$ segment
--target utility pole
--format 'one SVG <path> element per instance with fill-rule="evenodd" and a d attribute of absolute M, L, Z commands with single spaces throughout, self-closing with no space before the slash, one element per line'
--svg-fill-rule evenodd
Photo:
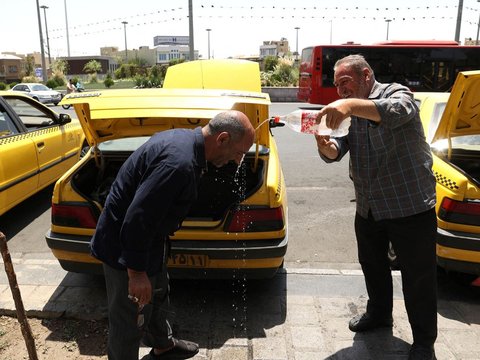
<path fill-rule="evenodd" d="M 36 0 L 37 10 L 38 19 L 39 31 L 40 38 L 41 52 L 42 70 L 42 74 L 43 82 L 47 82 L 47 76 L 45 60 L 45 56 L 43 38 L 41 20 L 40 9 L 38 0 Z"/>
<path fill-rule="evenodd" d="M 125 47 L 125 63 L 128 63 L 127 45 L 127 40 L 126 29 L 126 25 L 129 23 L 126 21 L 122 21 L 122 23 L 124 26 L 124 31 Z"/>
<path fill-rule="evenodd" d="M 332 44 L 332 40 L 333 26 L 333 21 L 331 18 L 330 23 L 330 44 Z"/>
<path fill-rule="evenodd" d="M 385 20 L 387 23 L 387 28 L 386 39 L 388 42 L 389 38 L 389 25 L 392 20 L 391 19 L 387 19 Z"/>
<path fill-rule="evenodd" d="M 49 42 L 48 30 L 46 14 L 46 9 L 48 9 L 48 6 L 43 5 L 39 7 L 44 10 L 44 16 L 46 32 L 47 44 L 48 58 L 49 62 L 49 66 L 51 66 L 51 58 Z"/>
<path fill-rule="evenodd" d="M 479 19 L 477 25 L 477 32 L 475 45 L 479 45 L 479 40 L 480 24 L 480 13 L 479 15 Z M 477 2 L 480 2 L 480 0 L 477 0 Z"/>
<path fill-rule="evenodd" d="M 68 58 L 69 56 L 70 58 L 70 50 L 69 35 L 68 24 L 67 7 L 66 0 L 64 0 L 65 15 L 66 29 L 67 47 Z"/>
<path fill-rule="evenodd" d="M 296 31 L 296 49 L 295 54 L 297 62 L 299 57 L 298 46 L 298 31 L 300 28 L 301 27 L 296 27 L 294 28 Z"/>
<path fill-rule="evenodd" d="M 194 55 L 194 40 L 193 21 L 193 11 L 192 0 L 188 0 L 189 8 L 189 53 L 190 61 L 191 61 L 195 60 Z"/>
<path fill-rule="evenodd" d="M 460 43 L 460 37 L 461 23 L 463 7 L 463 0 L 459 0 L 457 16 L 456 30 L 455 33 L 455 41 L 458 43 Z"/>
<path fill-rule="evenodd" d="M 212 58 L 210 56 L 210 31 L 213 30 L 209 28 L 207 29 L 206 30 L 208 34 L 208 59 Z"/>

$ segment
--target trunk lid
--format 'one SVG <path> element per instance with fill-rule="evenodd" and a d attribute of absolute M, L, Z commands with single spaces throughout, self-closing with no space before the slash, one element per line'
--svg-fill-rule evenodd
<path fill-rule="evenodd" d="M 480 134 L 480 71 L 466 71 L 458 74 L 446 106 L 435 133 L 432 139 L 432 143 L 447 139 L 449 151 L 451 151 L 452 143 L 452 139 L 456 137 Z"/>
<path fill-rule="evenodd" d="M 203 126 L 213 117 L 220 112 L 233 109 L 245 112 L 256 129 L 268 117 L 269 95 L 261 92 L 259 65 L 251 61 L 235 60 L 204 60 L 184 63 L 170 67 L 167 72 L 164 88 L 146 89 L 126 89 L 76 93 L 68 94 L 61 103 L 73 105 L 84 130 L 87 140 L 92 147 L 102 142 L 126 137 L 149 136 L 156 132 L 179 127 L 185 128 Z M 268 131 L 258 131 L 257 142 L 268 145 Z"/>

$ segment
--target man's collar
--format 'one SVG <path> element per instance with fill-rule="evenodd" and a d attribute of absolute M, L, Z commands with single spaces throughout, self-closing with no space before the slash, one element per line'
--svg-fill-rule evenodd
<path fill-rule="evenodd" d="M 381 93 L 380 85 L 382 85 L 377 81 L 375 81 L 368 97 L 370 99 L 375 99 L 379 97 L 380 97 Z"/>
<path fill-rule="evenodd" d="M 207 162 L 205 156 L 205 141 L 204 137 L 202 133 L 201 127 L 198 127 L 194 129 L 195 135 L 196 149 L 196 158 L 197 166 L 202 169 L 202 173 L 207 170 Z"/>

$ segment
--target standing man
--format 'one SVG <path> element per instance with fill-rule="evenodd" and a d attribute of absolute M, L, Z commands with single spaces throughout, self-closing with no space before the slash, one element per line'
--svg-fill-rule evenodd
<path fill-rule="evenodd" d="M 366 331 L 382 327 L 392 327 L 393 290 L 391 273 L 387 253 L 390 241 L 393 245 L 400 265 L 405 304 L 413 335 L 413 341 L 408 360 L 435 359 L 434 344 L 437 334 L 436 262 L 435 243 L 436 231 L 435 196 L 435 180 L 431 169 L 432 159 L 429 146 L 426 142 L 417 106 L 409 89 L 399 84 L 382 84 L 376 81 L 373 70 L 361 55 L 351 55 L 337 61 L 334 68 L 334 83 L 341 98 L 323 108 L 318 115 L 318 121 L 325 113 L 327 126 L 336 129 L 342 120 L 351 115 L 351 124 L 349 134 L 341 138 L 332 138 L 315 134 L 319 155 L 327 162 L 339 161 L 349 150 L 356 197 L 355 229 L 358 247 L 358 256 L 364 275 L 369 298 L 366 313 L 354 317 L 349 324 L 350 330 L 356 332 Z"/>
<path fill-rule="evenodd" d="M 129 157 L 120 170 L 111 188 L 91 243 L 92 255 L 103 262 L 108 299 L 109 319 L 108 360 L 138 360 L 140 340 L 146 345 L 152 347 L 147 359 L 188 359 L 198 353 L 198 344 L 174 338 L 168 319 L 169 293 L 167 262 L 169 247 L 169 235 L 177 231 L 196 198 L 201 174 L 206 168 L 207 160 L 219 168 L 232 160 L 239 163 L 254 141 L 255 132 L 246 114 L 232 110 L 217 114 L 204 128 L 188 129 L 175 129 L 155 134 Z"/>

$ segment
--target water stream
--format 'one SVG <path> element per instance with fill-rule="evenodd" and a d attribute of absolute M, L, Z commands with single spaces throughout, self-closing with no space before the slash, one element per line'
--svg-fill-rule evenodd
<path fill-rule="evenodd" d="M 247 280 L 245 272 L 246 258 L 246 240 L 236 240 L 242 242 L 242 244 L 236 248 L 241 248 L 241 252 L 237 252 L 236 259 L 234 260 L 239 260 L 241 263 L 237 269 L 234 269 L 232 279 L 232 322 L 234 331 L 233 333 L 234 337 L 247 337 Z M 245 166 L 242 166 L 243 162 L 243 157 L 234 175 L 234 181 L 238 188 L 232 190 L 238 193 L 238 202 L 236 206 L 240 206 L 240 203 L 246 198 L 246 170 Z M 239 219 L 238 221 L 243 224 L 246 224 L 246 219 Z M 242 214 L 246 214 L 243 211 Z"/>

